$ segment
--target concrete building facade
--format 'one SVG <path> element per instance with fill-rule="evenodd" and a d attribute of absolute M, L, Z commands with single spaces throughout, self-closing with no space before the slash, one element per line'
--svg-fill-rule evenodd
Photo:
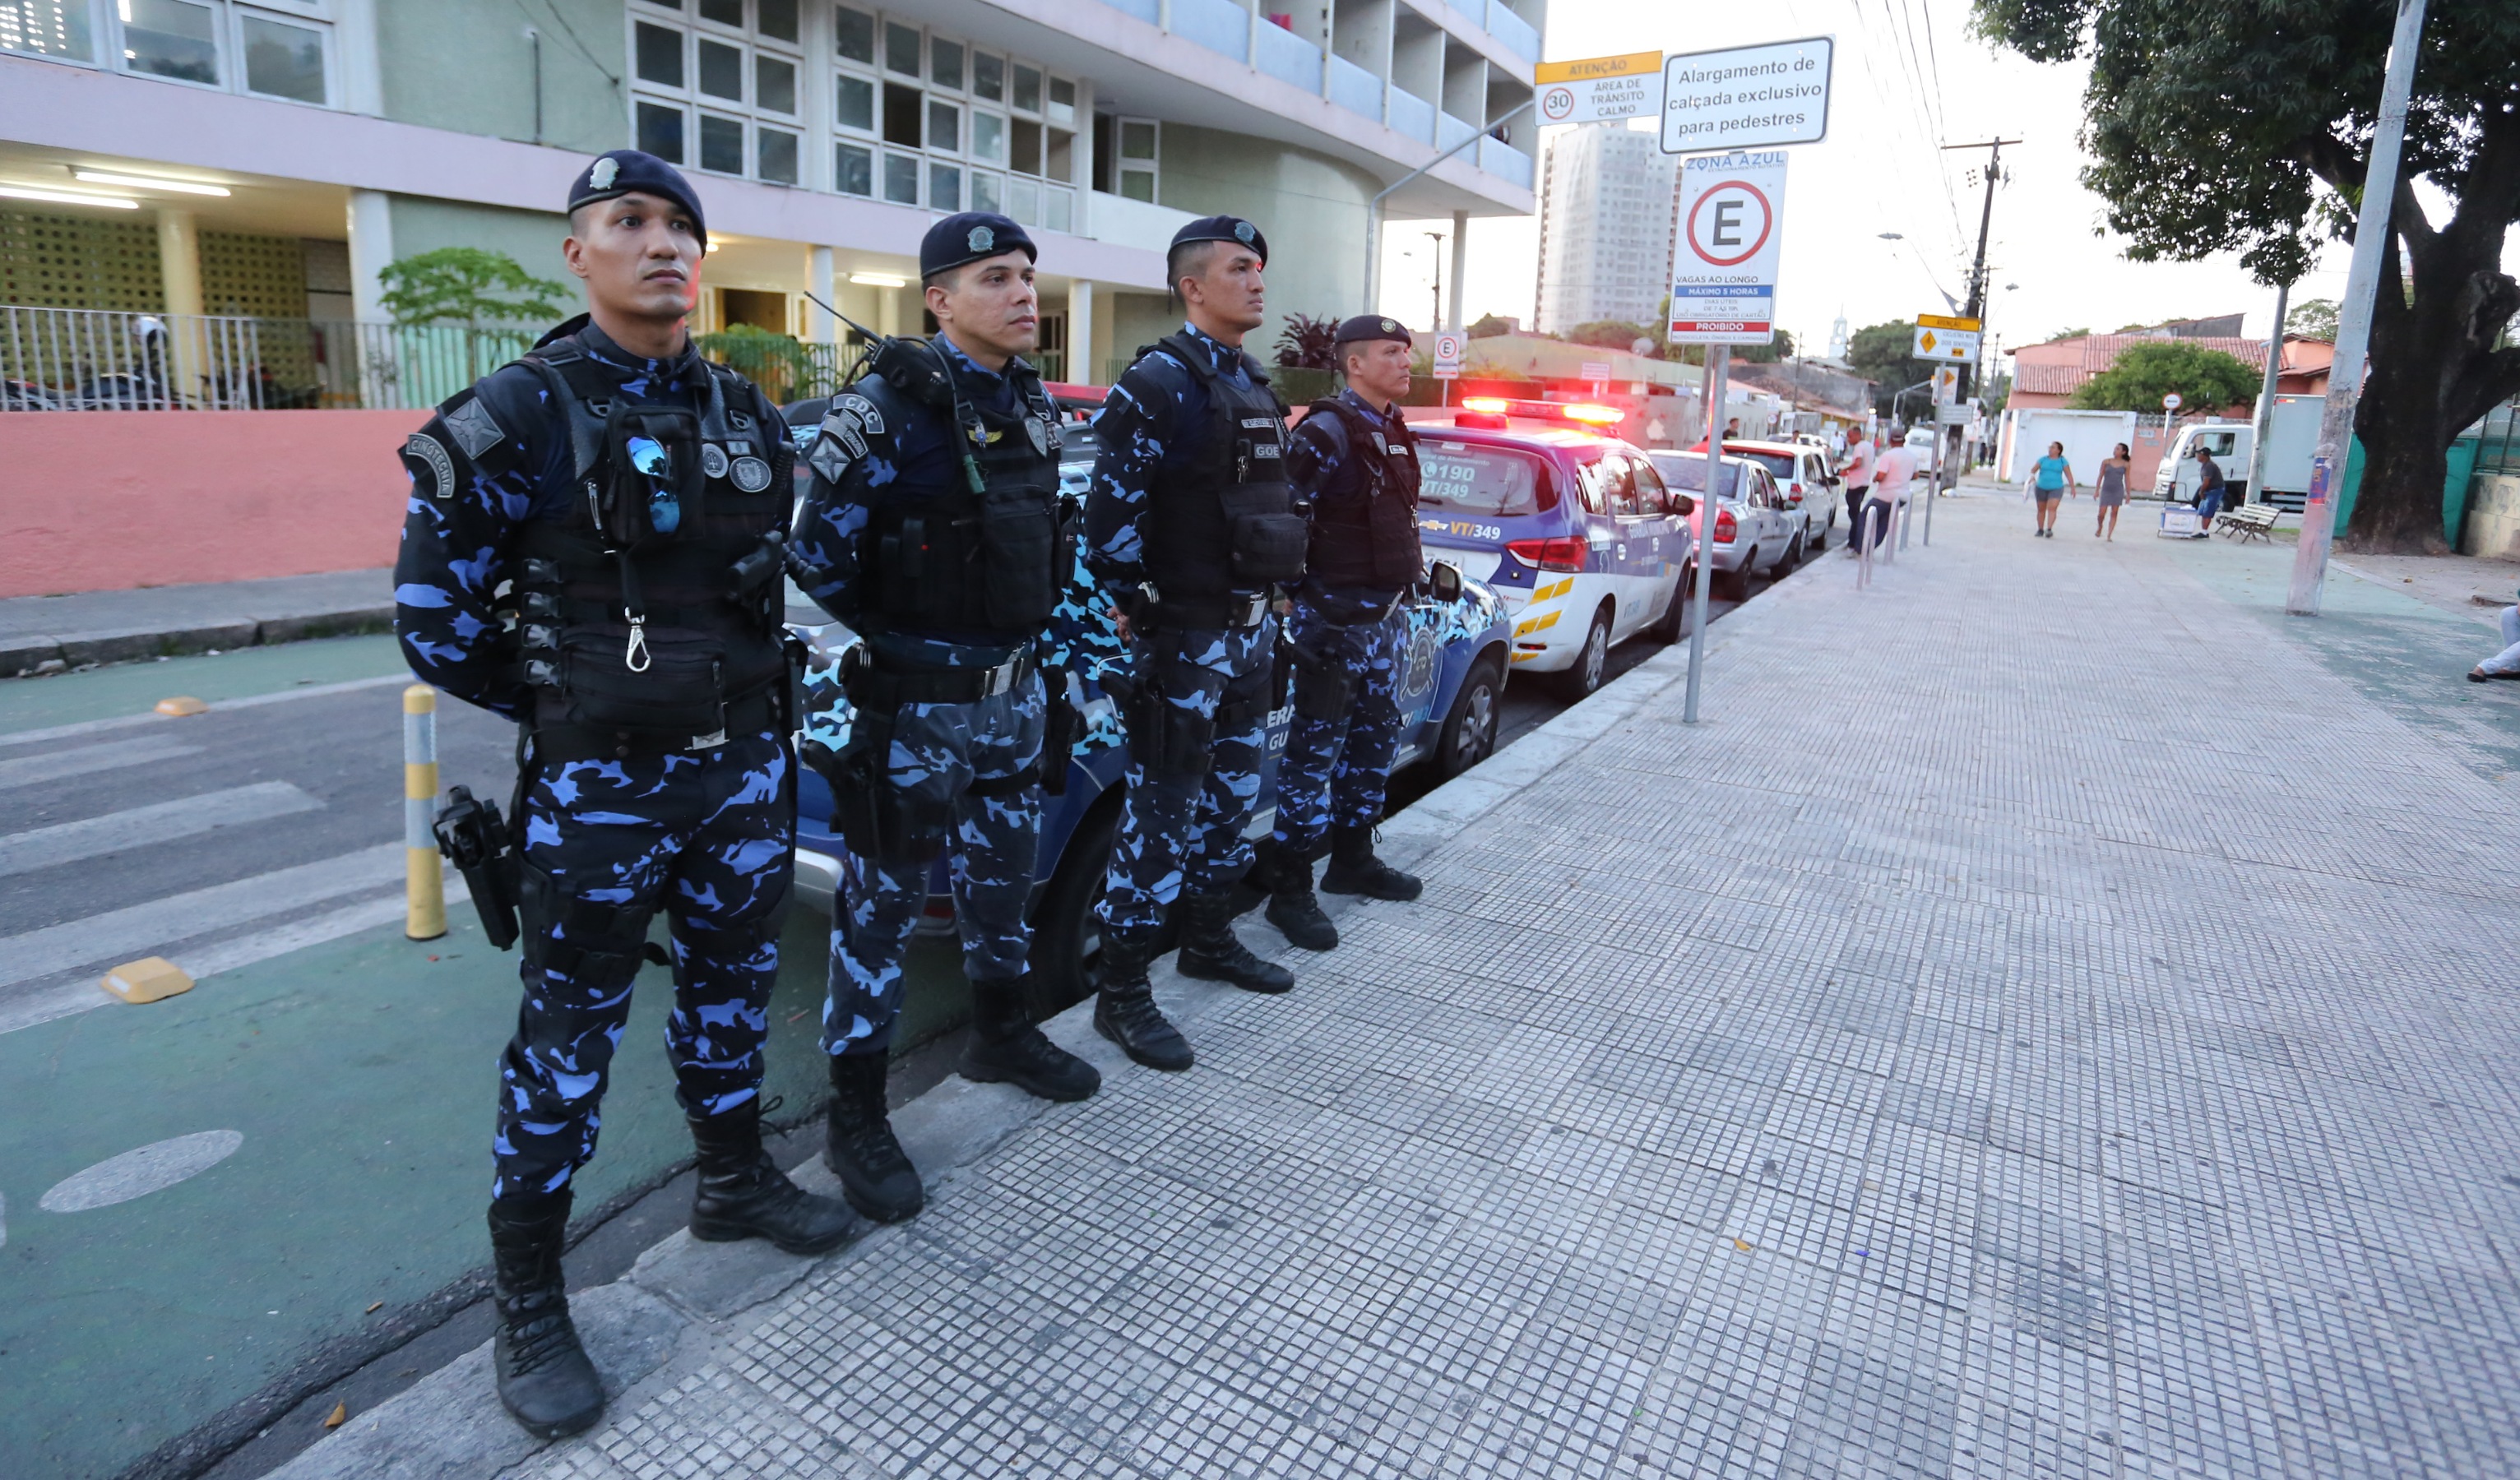
<path fill-rule="evenodd" d="M 1434 166 L 1384 203 L 1386 220 L 1528 214 L 1533 205 L 1532 121 L 1480 130 L 1529 98 L 1547 0 L 933 0 L 911 11 L 821 0 L 15 0 L 0 6 L 0 300 L 48 308 L 380 322 L 385 266 L 438 246 L 496 248 L 540 277 L 561 279 L 559 199 L 589 153 L 635 144 L 677 161 L 704 195 L 713 238 L 698 328 L 743 324 L 827 343 L 842 333 L 807 294 L 882 333 L 920 329 L 916 245 L 930 221 L 959 208 L 998 208 L 1028 224 L 1042 244 L 1046 358 L 1064 380 L 1107 381 L 1115 361 L 1176 322 L 1163 294 L 1162 249 L 1181 221 L 1221 210 L 1252 217 L 1271 237 L 1274 313 L 1349 314 L 1363 306 L 1369 202 L 1392 180 Z"/>
<path fill-rule="evenodd" d="M 1613 123 L 1582 126 L 1560 132 L 1549 145 L 1544 171 L 1535 329 L 1553 335 L 1590 321 L 1614 320 L 1652 324 L 1668 292 L 1677 201 L 1678 157 L 1662 154 L 1656 135 Z"/>

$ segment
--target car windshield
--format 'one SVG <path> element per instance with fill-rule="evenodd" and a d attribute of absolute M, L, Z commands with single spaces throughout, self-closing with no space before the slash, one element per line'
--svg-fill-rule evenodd
<path fill-rule="evenodd" d="M 1668 453 L 1649 453 L 1649 460 L 1662 474 L 1668 487 L 1688 491 L 1703 491 L 1706 486 L 1707 459 L 1701 454 Z M 1717 492 L 1719 497 L 1733 498 L 1738 497 L 1741 469 L 1731 461 L 1729 453 Z"/>
<path fill-rule="evenodd" d="M 1429 438 L 1419 444 L 1421 480 L 1419 506 L 1459 513 L 1503 516 L 1538 513 L 1541 478 L 1538 458 L 1518 451 L 1457 441 L 1440 441 Z"/>
<path fill-rule="evenodd" d="M 1777 453 L 1745 450 L 1735 453 L 1728 448 L 1727 457 L 1738 456 L 1760 464 L 1777 477 L 1790 479 L 1795 475 L 1797 457 L 1792 454 Z"/>

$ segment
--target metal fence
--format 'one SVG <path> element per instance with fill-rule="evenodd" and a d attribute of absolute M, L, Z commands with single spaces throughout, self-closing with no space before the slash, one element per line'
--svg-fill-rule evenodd
<path fill-rule="evenodd" d="M 2520 472 L 2520 396 L 2492 410 L 2462 436 L 2474 437 L 2479 442 L 2473 471 L 2479 474 Z"/>
<path fill-rule="evenodd" d="M 97 411 L 190 409 L 428 409 L 522 353 L 544 331 L 526 327 L 385 324 L 222 316 L 168 315 L 0 305 L 0 411 Z M 803 342 L 789 336 L 739 330 L 698 336 L 701 353 L 753 379 L 779 404 L 836 392 L 860 359 L 860 346 Z M 1028 357 L 1049 381 L 1063 380 L 1065 355 L 1053 350 Z"/>

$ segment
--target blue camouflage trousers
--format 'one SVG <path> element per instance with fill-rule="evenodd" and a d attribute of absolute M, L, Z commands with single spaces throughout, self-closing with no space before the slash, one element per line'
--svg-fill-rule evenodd
<path fill-rule="evenodd" d="M 1249 868 L 1253 852 L 1244 832 L 1259 797 L 1278 623 L 1273 614 L 1251 629 L 1195 629 L 1140 633 L 1130 642 L 1131 675 L 1140 686 L 1151 685 L 1167 706 L 1215 722 L 1222 708 L 1229 722 L 1217 723 L 1207 750 L 1213 762 L 1203 775 L 1186 771 L 1152 772 L 1133 753 L 1100 917 L 1105 928 L 1128 935 L 1159 929 L 1169 906 L 1185 892 L 1204 896 L 1228 890 Z"/>
<path fill-rule="evenodd" d="M 778 931 L 792 880 L 794 821 L 793 763 L 785 736 L 767 732 L 703 751 L 599 760 L 532 761 L 522 811 L 520 935 L 524 996 L 516 1034 L 503 1055 L 493 1197 L 559 1190 L 594 1154 L 608 1068 L 623 1030 L 650 922 L 659 907 L 668 915 L 676 1001 L 664 1033 L 684 1110 L 705 1118 L 755 1100 L 763 1078 L 767 1006 L 778 970 Z"/>
<path fill-rule="evenodd" d="M 1367 607 L 1343 627 L 1334 619 L 1333 605 L 1309 592 L 1295 596 L 1288 630 L 1291 643 L 1308 653 L 1343 668 L 1353 683 L 1347 714 L 1334 720 L 1307 715 L 1300 697 L 1295 705 L 1285 749 L 1277 768 L 1275 841 L 1286 857 L 1310 859 L 1331 827 L 1372 827 L 1381 820 L 1386 784 L 1397 747 L 1401 717 L 1395 700 L 1407 627 L 1393 616 L 1394 604 Z"/>
<path fill-rule="evenodd" d="M 1032 771 L 1043 744 L 1046 711 L 1044 680 L 1035 672 L 1010 692 L 968 703 L 905 703 L 896 714 L 886 765 L 891 784 L 951 817 L 946 858 L 967 976 L 971 980 L 1009 980 L 1022 975 L 1032 934 L 1025 915 L 1036 863 L 1043 792 L 1037 778 L 1013 787 L 992 787 Z M 928 896 L 928 869 L 896 871 L 854 855 L 844 859 L 841 897 L 834 915 L 822 1046 L 831 1054 L 888 1051 L 901 1001 L 903 955 Z"/>

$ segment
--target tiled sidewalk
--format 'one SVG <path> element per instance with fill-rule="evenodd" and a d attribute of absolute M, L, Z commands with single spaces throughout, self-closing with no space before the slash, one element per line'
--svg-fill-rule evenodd
<path fill-rule="evenodd" d="M 2337 672 L 2323 631 L 2237 606 L 2188 573 L 2205 552 L 2030 538 L 2009 501 L 1951 501 L 1935 533 L 1858 595 L 1846 563 L 1823 560 L 1717 628 L 1702 728 L 1682 726 L 1678 649 L 1401 818 L 1391 831 L 1429 881 L 1424 901 L 1343 913 L 1343 944 L 1281 1000 L 1169 982 L 1202 1058 L 1186 1077 L 1105 1063 L 1102 1097 L 1030 1116 L 950 1088 L 908 1117 L 944 1175 L 929 1212 L 819 1265 L 669 1242 L 626 1284 L 589 1296 L 607 1364 L 643 1376 L 594 1435 L 536 1453 L 500 1425 L 480 1361 L 348 1425 L 292 1472 L 647 1475 L 2493 1475 L 2520 1471 L 2520 1035 L 2513 998 L 2520 819 L 2474 751 Z M 2520 695 L 2493 689 L 2476 723 L 2510 734 Z M 455 1460 L 436 1431 L 488 1435 Z M 1054 1031 L 1100 1050 L 1073 1014 Z"/>

